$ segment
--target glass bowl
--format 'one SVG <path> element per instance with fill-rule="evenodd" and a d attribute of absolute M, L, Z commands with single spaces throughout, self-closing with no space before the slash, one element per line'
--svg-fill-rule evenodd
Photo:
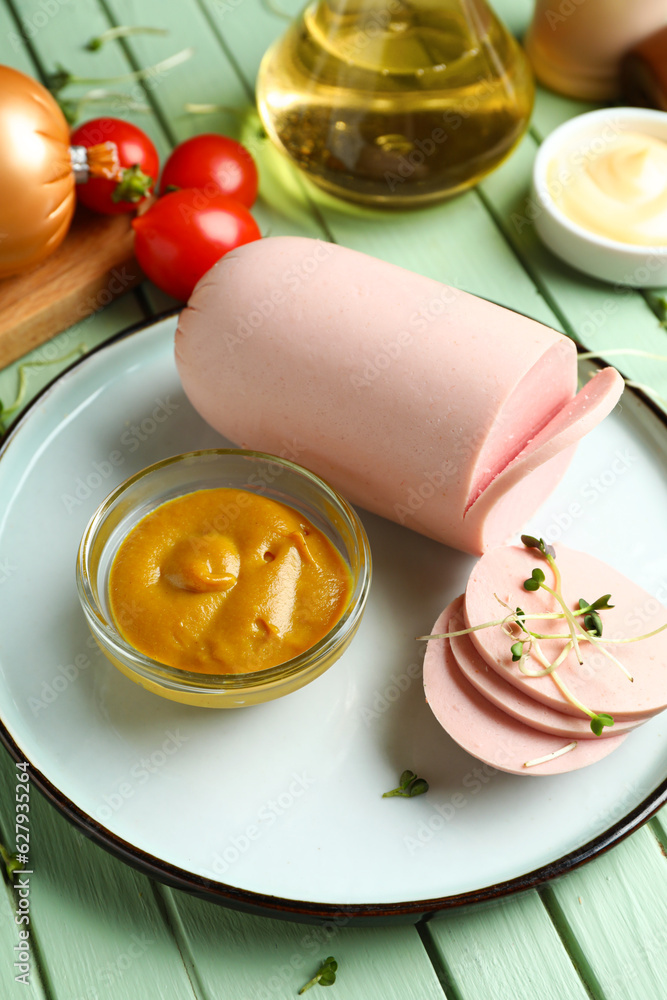
<path fill-rule="evenodd" d="M 129 678 L 160 696 L 186 704 L 215 708 L 234 708 L 265 702 L 297 690 L 326 671 L 348 647 L 361 621 L 371 582 L 371 553 L 366 533 L 355 511 L 334 489 L 313 473 L 285 459 L 263 453 L 233 449 L 213 449 L 179 455 L 152 465 L 124 482 L 101 503 L 84 531 L 77 558 L 77 589 L 91 633 L 108 659 Z M 124 639 L 114 624 L 109 605 L 109 571 L 120 543 L 141 519 L 162 504 L 192 491 L 228 487 L 254 492 L 297 509 L 330 539 L 345 561 L 351 573 L 352 585 L 350 600 L 343 615 L 323 638 L 304 652 L 280 664 L 252 672 L 229 674 L 207 674 L 183 670 L 164 664 L 140 652 Z"/>

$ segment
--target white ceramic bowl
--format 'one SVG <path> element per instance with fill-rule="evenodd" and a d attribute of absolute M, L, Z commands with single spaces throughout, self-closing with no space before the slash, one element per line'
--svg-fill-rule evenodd
<path fill-rule="evenodd" d="M 548 182 L 548 170 L 552 161 L 558 157 L 582 149 L 595 149 L 595 143 L 623 131 L 641 132 L 667 141 L 667 113 L 642 108 L 608 108 L 584 114 L 570 120 L 559 127 L 542 143 L 534 164 L 532 197 L 535 203 L 535 224 L 539 237 L 555 254 L 580 271 L 614 284 L 637 287 L 667 287 L 667 246 L 653 247 L 620 242 L 594 233 L 569 219 L 556 204 Z"/>

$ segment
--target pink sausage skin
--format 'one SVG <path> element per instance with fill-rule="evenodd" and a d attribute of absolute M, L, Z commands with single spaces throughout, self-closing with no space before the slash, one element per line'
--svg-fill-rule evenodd
<path fill-rule="evenodd" d="M 543 325 L 478 298 L 352 250 L 305 238 L 276 237 L 250 243 L 229 253 L 202 278 L 180 318 L 176 339 L 176 363 L 187 396 L 206 421 L 239 446 L 287 456 L 324 477 L 355 503 L 456 548 L 477 554 L 508 539 L 549 495 L 565 471 L 577 440 L 614 407 L 623 386 L 619 375 L 601 373 L 576 397 L 576 349 L 569 339 Z"/>

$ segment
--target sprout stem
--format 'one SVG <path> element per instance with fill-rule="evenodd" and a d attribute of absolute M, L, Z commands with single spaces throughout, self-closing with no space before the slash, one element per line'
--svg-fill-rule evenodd
<path fill-rule="evenodd" d="M 156 35 L 165 36 L 169 33 L 167 29 L 145 26 L 134 26 L 120 25 L 108 29 L 97 36 L 93 37 L 86 43 L 85 48 L 89 51 L 97 51 L 107 42 L 118 39 L 140 34 Z"/>
<path fill-rule="evenodd" d="M 557 758 L 575 749 L 578 745 L 578 741 L 572 741 L 572 742 L 554 752 L 532 760 L 525 762 L 523 766 L 527 768 L 541 764 Z"/>
<path fill-rule="evenodd" d="M 154 75 L 161 74 L 190 59 L 194 55 L 193 47 L 188 47 L 161 61 L 151 66 L 118 76 L 103 78 L 91 78 L 79 77 L 66 70 L 62 66 L 58 66 L 55 73 L 50 74 L 48 85 L 51 92 L 56 95 L 67 86 L 75 85 L 115 84 L 140 81 Z"/>

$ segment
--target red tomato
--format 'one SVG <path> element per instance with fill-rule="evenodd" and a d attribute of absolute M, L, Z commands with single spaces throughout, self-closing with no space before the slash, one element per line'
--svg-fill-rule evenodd
<path fill-rule="evenodd" d="M 190 139 L 177 146 L 166 162 L 163 170 L 160 190 L 163 195 L 169 187 L 184 188 L 199 188 L 206 196 L 218 192 L 234 198 L 250 209 L 257 197 L 258 175 L 255 163 L 249 151 L 234 139 L 216 134 L 201 134 Z"/>
<path fill-rule="evenodd" d="M 132 223 L 135 230 L 135 254 L 142 270 L 159 288 L 181 301 L 187 301 L 197 282 L 224 254 L 238 246 L 262 238 L 257 224 L 248 210 L 237 201 L 222 194 L 217 194 L 207 197 L 195 189 L 183 189 L 160 198 L 143 214 L 134 219 Z"/>
<path fill-rule="evenodd" d="M 148 136 L 137 127 L 128 122 L 112 118 L 98 118 L 83 124 L 72 133 L 70 139 L 71 145 L 82 145 L 88 148 L 106 142 L 113 142 L 117 147 L 120 164 L 123 169 L 123 181 L 119 182 L 102 178 L 94 178 L 76 187 L 77 200 L 92 210 L 106 214 L 134 212 L 156 184 L 159 171 L 159 160 L 157 151 Z"/>

